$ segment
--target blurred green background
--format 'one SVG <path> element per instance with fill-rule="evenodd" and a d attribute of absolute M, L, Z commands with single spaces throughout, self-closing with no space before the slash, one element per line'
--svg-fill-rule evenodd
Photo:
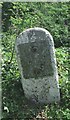
<path fill-rule="evenodd" d="M 69 99 L 70 101 L 70 80 L 69 82 L 70 74 L 70 67 L 69 62 L 70 64 L 69 55 L 69 50 L 70 52 L 69 46 L 70 48 L 69 39 L 69 33 L 70 17 L 69 13 L 70 7 L 69 1 L 67 4 L 66 2 L 64 3 L 58 2 L 60 3 L 38 2 L 12 2 L 2 2 L 4 3 L 0 3 L 2 7 L 2 43 L 1 41 L 2 49 L 2 95 L 2 120 L 36 120 L 36 116 L 41 112 L 43 111 L 44 116 L 47 116 L 48 120 L 69 120 L 70 118 L 70 107 L 69 109 L 70 104 Z M 22 31 L 28 29 L 26 28 L 31 28 L 34 27 L 40 27 L 44 28 L 50 32 L 53 37 L 55 45 L 56 55 L 58 70 L 59 79 L 60 91 L 61 98 L 60 103 L 48 104 L 46 106 L 36 105 L 30 102 L 25 98 L 21 83 L 20 82 L 21 77 L 19 72 L 19 68 L 18 68 L 14 46 L 15 46 L 15 42 L 16 38 Z"/>

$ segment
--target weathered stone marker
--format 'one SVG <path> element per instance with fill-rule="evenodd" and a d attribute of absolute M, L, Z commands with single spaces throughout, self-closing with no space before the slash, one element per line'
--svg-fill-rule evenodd
<path fill-rule="evenodd" d="M 17 39 L 16 42 L 15 49 L 16 47 L 17 56 L 20 72 L 21 72 L 22 80 L 21 80 L 25 95 L 27 98 L 39 103 L 49 103 L 56 102 L 60 100 L 59 86 L 58 81 L 58 76 L 56 62 L 54 47 L 53 39 L 50 33 L 46 30 L 42 28 L 30 28 L 20 34 Z"/>

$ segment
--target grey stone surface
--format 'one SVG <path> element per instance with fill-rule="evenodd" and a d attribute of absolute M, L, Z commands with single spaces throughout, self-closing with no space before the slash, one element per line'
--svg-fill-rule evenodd
<path fill-rule="evenodd" d="M 32 100 L 36 102 L 45 104 L 46 103 L 50 103 L 55 102 L 60 100 L 59 86 L 58 81 L 58 75 L 56 61 L 54 45 L 53 39 L 50 33 L 46 30 L 42 28 L 30 28 L 21 33 L 17 38 L 15 48 L 16 50 L 18 63 L 22 78 L 22 80 L 21 80 L 24 91 L 25 94 L 27 98 Z"/>

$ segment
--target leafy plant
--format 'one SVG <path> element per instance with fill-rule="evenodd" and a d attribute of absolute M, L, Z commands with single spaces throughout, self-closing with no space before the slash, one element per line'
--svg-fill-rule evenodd
<path fill-rule="evenodd" d="M 8 6 L 7 5 L 7 3 L 2 3 L 3 5 L 3 14 L 2 12 L 3 17 L 2 19 L 3 25 L 2 42 L 1 41 L 2 47 L 2 93 L 2 120 L 5 119 L 20 120 L 27 120 L 36 119 L 37 116 L 41 114 L 38 113 L 44 114 L 48 119 L 49 120 L 69 120 L 70 118 L 70 107 L 69 109 L 70 104 L 69 99 L 70 101 L 70 83 L 69 79 L 70 75 L 70 69 L 69 62 L 70 64 L 69 55 L 69 51 L 70 51 L 68 43 L 68 28 L 69 16 L 68 9 L 70 5 L 69 4 L 69 3 L 26 3 L 13 2 L 15 3 L 8 3 Z M 56 54 L 58 70 L 59 79 L 60 91 L 60 95 L 61 99 L 59 103 L 49 104 L 45 106 L 39 105 L 39 106 L 34 104 L 30 101 L 29 101 L 25 98 L 23 89 L 22 88 L 21 81 L 20 83 L 21 77 L 19 71 L 18 65 L 16 60 L 17 60 L 15 52 L 15 47 L 14 49 L 15 44 L 15 40 L 19 33 L 24 30 L 30 27 L 42 27 L 48 30 L 49 30 L 53 37 L 55 42 L 55 45 L 59 48 L 56 48 Z M 10 23 L 7 28 L 6 24 L 8 24 L 9 21 Z M 9 11 L 11 11 L 11 15 L 10 13 Z M 6 16 L 4 16 L 5 14 L 6 12 Z"/>

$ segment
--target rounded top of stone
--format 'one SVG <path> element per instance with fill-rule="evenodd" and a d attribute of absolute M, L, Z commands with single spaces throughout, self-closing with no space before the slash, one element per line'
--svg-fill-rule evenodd
<path fill-rule="evenodd" d="M 47 34 L 51 35 L 49 31 L 43 28 L 37 27 L 33 27 L 35 28 L 29 28 L 20 33 L 21 34 L 26 32 L 35 31 L 42 31 L 46 33 Z"/>
<path fill-rule="evenodd" d="M 20 33 L 18 37 L 17 38 L 17 42 L 16 40 L 17 44 L 18 45 L 22 43 L 25 44 L 23 43 L 28 43 L 29 41 L 34 42 L 35 42 L 36 38 L 39 40 L 43 40 L 48 37 L 49 37 L 52 42 L 53 40 L 52 36 L 49 31 L 43 28 L 37 27 L 33 27 L 35 28 L 29 28 Z"/>
<path fill-rule="evenodd" d="M 46 32 L 47 31 L 49 33 L 46 29 L 38 27 L 33 27 L 35 28 L 29 28 L 24 31 L 24 32 L 28 31 L 27 32 L 32 30 L 36 30 L 39 31 L 37 30 L 41 31 L 39 30 Z"/>

